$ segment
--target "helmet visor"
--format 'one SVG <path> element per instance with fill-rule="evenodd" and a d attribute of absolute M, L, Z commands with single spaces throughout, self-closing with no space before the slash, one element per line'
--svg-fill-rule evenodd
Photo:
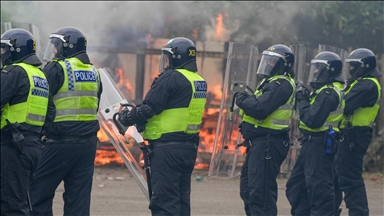
<path fill-rule="evenodd" d="M 1 55 L 6 54 L 4 53 L 9 52 L 9 46 L 3 43 L 1 43 Z"/>
<path fill-rule="evenodd" d="M 326 60 L 312 60 L 311 63 L 310 72 L 308 82 L 311 83 L 325 83 L 327 79 L 327 74 L 324 73 L 327 71 L 327 67 L 329 67 L 329 65 Z"/>
<path fill-rule="evenodd" d="M 268 77 L 273 75 L 277 72 L 275 70 L 278 62 L 281 58 L 284 59 L 284 56 L 281 55 L 277 53 L 268 51 L 264 51 L 262 57 L 260 61 L 260 64 L 257 71 L 257 74 L 263 76 L 268 76 Z"/>
<path fill-rule="evenodd" d="M 362 70 L 363 72 L 363 68 L 361 68 L 362 63 L 361 59 L 346 59 L 347 67 L 349 70 L 350 75 L 355 78 L 359 77 L 359 76 L 363 75 Z"/>
<path fill-rule="evenodd" d="M 6 65 L 9 64 L 11 64 L 11 57 L 10 51 L 9 47 L 13 45 L 9 45 L 8 43 L 5 43 L 2 39 L 1 42 L 1 55 L 0 68 L 1 68 Z"/>
<path fill-rule="evenodd" d="M 56 34 L 51 34 L 49 38 L 49 42 L 45 51 L 45 53 L 43 59 L 43 60 L 47 61 L 51 61 L 54 58 L 61 58 L 62 56 L 62 52 L 63 44 L 65 41 L 64 36 Z"/>
<path fill-rule="evenodd" d="M 159 66 L 159 73 L 161 73 L 165 71 L 167 69 L 171 67 L 171 64 L 170 55 L 174 53 L 172 52 L 171 48 L 162 48 L 162 53 Z"/>

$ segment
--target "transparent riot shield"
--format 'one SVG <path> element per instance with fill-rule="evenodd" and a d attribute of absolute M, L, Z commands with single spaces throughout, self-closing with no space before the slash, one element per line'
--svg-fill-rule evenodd
<path fill-rule="evenodd" d="M 247 44 L 237 43 L 230 42 L 224 79 L 223 84 L 223 91 L 215 138 L 208 176 L 217 177 L 229 178 L 238 176 L 241 172 L 241 168 L 245 160 L 245 147 L 239 147 L 236 145 L 242 142 L 242 138 L 239 132 L 239 125 L 241 122 L 241 118 L 239 113 L 240 109 L 234 104 L 234 93 L 248 89 L 255 89 L 256 85 L 256 73 L 258 57 L 258 50 L 255 46 Z"/>
<path fill-rule="evenodd" d="M 346 59 L 348 56 L 349 55 L 347 51 L 341 48 L 335 47 L 329 45 L 319 44 L 318 47 L 318 53 L 322 52 L 323 51 L 328 51 L 336 53 L 341 59 L 343 64 L 342 71 L 342 77 L 344 81 L 345 81 L 350 78 L 349 69 L 347 66 Z"/>
<path fill-rule="evenodd" d="M 122 108 L 121 104 L 134 104 L 131 102 L 124 98 L 122 92 L 118 88 L 116 83 L 113 78 L 113 74 L 110 68 L 100 68 L 99 70 L 103 87 L 103 91 L 100 102 L 98 114 L 98 118 L 102 128 L 105 132 L 112 143 L 116 150 L 123 160 L 126 166 L 136 181 L 146 197 L 149 199 L 148 191 L 148 187 L 146 179 L 146 175 L 143 169 L 140 165 L 138 157 L 136 157 L 131 150 L 133 145 L 144 142 L 144 141 L 141 135 L 137 130 L 135 126 L 130 126 L 126 131 L 124 136 L 120 133 L 118 128 L 113 121 L 115 113 L 120 112 Z M 127 108 L 131 110 L 131 107 Z"/>
<path fill-rule="evenodd" d="M 298 143 L 298 139 L 301 135 L 299 128 L 299 115 L 296 100 L 295 101 L 292 116 L 290 122 L 290 130 L 289 134 L 290 140 L 290 149 L 286 158 L 283 162 L 281 166 L 280 173 L 289 173 L 293 168 L 296 162 L 299 152 L 301 145 Z M 306 61 L 306 48 L 302 43 L 297 45 L 291 45 L 290 47 L 293 51 L 295 58 L 294 69 L 295 76 L 294 78 L 296 83 L 300 82 L 304 83 L 304 80 L 308 80 L 308 73 L 305 73 Z"/>
<path fill-rule="evenodd" d="M 40 42 L 39 29 L 34 25 L 30 23 L 16 22 L 1 22 L 1 34 L 10 29 L 17 28 L 21 28 L 26 30 L 30 32 L 34 37 L 36 41 L 36 54 L 41 60 L 42 58 L 42 52 L 40 48 L 41 47 Z"/>

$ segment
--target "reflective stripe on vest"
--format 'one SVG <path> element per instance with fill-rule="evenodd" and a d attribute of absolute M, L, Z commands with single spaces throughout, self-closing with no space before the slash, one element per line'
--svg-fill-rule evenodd
<path fill-rule="evenodd" d="M 1 120 L 1 128 L 6 127 L 6 118 L 12 123 L 18 122 L 19 123 L 26 123 L 30 125 L 37 126 L 42 126 L 44 123 L 48 107 L 48 101 L 49 89 L 48 82 L 46 78 L 44 73 L 37 67 L 29 64 L 23 63 L 15 63 L 14 66 L 19 66 L 23 68 L 28 76 L 30 87 L 28 96 L 27 101 L 20 103 L 11 105 L 10 106 L 8 102 L 4 107 L 2 111 Z"/>
<path fill-rule="evenodd" d="M 347 123 L 349 122 L 353 126 L 367 126 L 372 127 L 378 113 L 382 96 L 381 91 L 381 87 L 377 79 L 372 77 L 365 77 L 367 78 L 362 78 L 362 80 L 371 80 L 376 84 L 378 91 L 378 97 L 376 103 L 371 107 L 360 107 L 355 110 L 351 116 L 344 116 L 342 123 L 340 127 L 341 128 L 345 128 Z M 349 89 L 344 94 L 348 94 L 351 90 L 358 82 L 360 80 L 355 80 L 351 85 Z"/>
<path fill-rule="evenodd" d="M 64 73 L 64 82 L 57 94 L 53 96 L 54 101 L 56 108 L 56 116 L 54 122 L 69 121 L 88 121 L 97 120 L 98 96 L 97 98 L 100 84 L 99 73 L 93 65 L 85 64 L 76 58 L 69 58 L 61 61 L 55 60 L 62 66 Z"/>
<path fill-rule="evenodd" d="M 268 79 L 268 82 L 272 82 L 278 79 L 284 79 L 288 81 L 291 85 L 293 89 L 293 90 L 289 98 L 286 102 L 286 103 L 281 106 L 270 114 L 266 119 L 262 120 L 258 120 L 250 116 L 244 114 L 242 120 L 243 122 L 247 122 L 251 124 L 255 125 L 255 128 L 260 127 L 272 129 L 277 130 L 281 130 L 289 128 L 289 122 L 292 114 L 294 101 L 295 101 L 294 93 L 296 88 L 296 85 L 293 79 L 290 77 L 280 75 L 278 76 L 274 76 Z M 262 90 L 256 90 L 254 94 L 256 97 L 260 97 L 262 94 Z"/>
<path fill-rule="evenodd" d="M 188 79 L 191 84 L 192 88 L 192 95 L 191 100 L 188 107 L 182 108 L 167 109 L 149 119 L 143 134 L 144 139 L 153 140 L 160 138 L 163 134 L 175 132 L 183 132 L 189 134 L 194 134 L 199 133 L 201 123 L 205 105 L 206 101 L 207 88 L 207 84 L 201 76 L 194 72 L 188 70 L 182 69 L 177 69 L 177 71 L 184 75 Z"/>
<path fill-rule="evenodd" d="M 345 108 L 344 92 L 342 91 L 343 87 L 341 83 L 337 82 L 335 82 L 331 84 L 333 85 L 326 85 L 319 89 L 315 91 L 315 97 L 310 98 L 310 102 L 311 106 L 314 103 L 317 96 L 320 92 L 327 88 L 331 88 L 336 91 L 339 97 L 339 104 L 336 110 L 332 111 L 327 118 L 322 126 L 318 128 L 310 128 L 307 126 L 301 120 L 299 128 L 312 132 L 321 132 L 325 131 L 329 129 L 329 126 L 332 126 L 333 130 L 337 131 L 338 133 L 339 129 L 339 124 L 341 121 L 343 116 L 344 106 Z"/>

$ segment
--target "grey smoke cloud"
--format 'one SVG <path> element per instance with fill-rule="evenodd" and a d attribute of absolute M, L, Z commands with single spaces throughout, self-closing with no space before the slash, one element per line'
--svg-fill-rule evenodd
<path fill-rule="evenodd" d="M 112 27 L 124 29 L 136 29 L 150 33 L 158 29 L 166 28 L 165 24 L 171 15 L 174 25 L 190 27 L 192 32 L 194 28 L 203 26 L 204 31 L 203 40 L 216 40 L 213 36 L 216 30 L 215 26 L 218 13 L 229 14 L 224 19 L 225 32 L 223 32 L 225 40 L 231 40 L 230 35 L 236 31 L 240 31 L 232 39 L 239 42 L 251 41 L 257 43 L 268 37 L 274 36 L 279 37 L 279 32 L 286 31 L 293 35 L 296 30 L 295 26 L 290 22 L 292 17 L 296 14 L 299 9 L 300 2 L 275 2 L 272 7 L 264 2 L 251 1 L 239 2 L 179 2 L 181 1 L 170 2 L 152 1 L 154 2 L 118 1 L 110 1 L 106 2 L 96 1 L 23 1 L 16 2 L 2 1 L 1 12 L 6 11 L 16 4 L 16 10 L 12 8 L 11 17 L 11 21 L 33 23 L 40 29 L 41 43 L 46 43 L 49 34 L 61 27 L 66 26 L 74 26 L 80 28 L 87 36 L 90 45 L 99 45 L 102 43 L 107 43 L 109 31 Z M 247 19 L 253 13 L 259 13 L 258 20 L 254 20 L 253 24 L 247 27 L 254 29 L 252 34 L 247 34 L 243 33 L 242 28 L 248 28 L 242 25 L 243 21 Z M 204 20 L 200 23 L 196 23 L 197 20 Z"/>
<path fill-rule="evenodd" d="M 93 2 L 89 1 L 85 2 L 53 1 L 55 2 L 39 1 L 33 1 L 29 2 L 2 2 L 2 11 L 6 11 L 8 5 L 17 4 L 17 10 L 13 10 L 11 14 L 11 20 L 18 22 L 27 22 L 35 24 L 40 30 L 41 39 L 43 44 L 45 39 L 48 40 L 49 34 L 64 26 L 73 26 L 82 30 L 88 38 L 89 43 L 94 45 L 102 43 L 102 36 L 107 36 L 111 27 L 118 27 L 125 28 L 129 26 L 134 28 L 143 27 L 150 27 L 155 21 L 158 25 L 162 25 L 162 11 L 161 2 L 146 2 L 142 3 L 138 2 Z M 108 41 L 103 41 L 107 43 Z"/>

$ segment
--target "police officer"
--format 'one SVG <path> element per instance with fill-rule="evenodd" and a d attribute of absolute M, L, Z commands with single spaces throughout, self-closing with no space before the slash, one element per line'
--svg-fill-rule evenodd
<path fill-rule="evenodd" d="M 246 92 L 238 92 L 235 97 L 237 106 L 241 109 L 242 116 L 242 122 L 240 126 L 240 131 L 245 141 L 243 145 L 247 146 L 247 152 L 246 159 L 243 166 L 240 181 L 240 196 L 244 203 L 246 215 L 277 215 L 277 185 L 276 178 L 279 173 L 281 164 L 286 157 L 289 150 L 288 142 L 289 120 L 293 111 L 295 84 L 293 77 L 294 56 L 290 47 L 280 44 L 276 44 L 264 51 L 258 69 L 257 74 L 263 78 L 259 83 L 254 95 L 250 95 Z"/>
<path fill-rule="evenodd" d="M 376 59 L 374 54 L 370 49 L 360 48 L 351 52 L 346 60 L 349 66 L 351 78 L 348 81 L 345 91 L 345 95 L 346 105 L 344 111 L 344 118 L 340 128 L 344 138 L 340 145 L 336 155 L 335 162 L 336 173 L 338 178 L 338 182 L 340 189 L 345 193 L 344 200 L 349 211 L 349 215 L 358 215 L 360 216 L 369 215 L 368 203 L 364 181 L 362 175 L 363 161 L 363 157 L 367 150 L 372 138 L 372 126 L 378 112 L 382 95 L 382 90 L 377 78 L 382 75 L 376 66 Z M 340 205 L 342 200 L 336 200 L 336 210 Z M 336 212 L 336 215 L 340 215 L 341 209 Z"/>
<path fill-rule="evenodd" d="M 82 31 L 73 27 L 62 27 L 49 36 L 50 42 L 44 57 L 50 59 L 49 54 L 54 53 L 55 58 L 45 66 L 43 70 L 47 76 L 56 112 L 48 114 L 48 120 L 44 126 L 46 141 L 42 157 L 33 179 L 32 186 L 32 196 L 33 210 L 32 215 L 52 215 L 52 201 L 55 195 L 55 190 L 63 180 L 65 191 L 63 195 L 64 203 L 64 215 L 89 215 L 92 184 L 97 141 L 97 133 L 100 129 L 97 114 L 99 102 L 102 91 L 99 73 L 96 68 L 92 65 L 86 52 L 87 40 Z"/>
<path fill-rule="evenodd" d="M 182 37 L 177 37 L 170 40 L 161 50 L 162 53 L 159 72 L 161 73 L 154 81 L 143 102 L 130 111 L 124 109 L 120 115 L 119 120 L 123 125 L 128 126 L 136 124 L 140 133 L 144 129 L 142 134 L 144 139 L 148 141 L 152 149 L 151 164 L 151 178 L 153 194 L 152 194 L 149 207 L 153 215 L 180 215 L 187 216 L 191 214 L 190 200 L 191 186 L 191 176 L 197 156 L 197 152 L 199 141 L 199 132 L 206 101 L 207 84 L 201 76 L 197 74 L 196 54 L 196 48 L 194 43 L 190 39 Z"/>
<path fill-rule="evenodd" d="M 36 54 L 36 41 L 31 33 L 23 29 L 16 28 L 6 31 L 1 37 L 1 59 L 2 63 L 1 78 L 1 169 L 1 215 L 29 215 L 31 205 L 28 192 L 31 178 L 34 171 L 41 156 L 43 144 L 40 138 L 42 129 L 47 113 L 49 89 L 47 80 L 44 73 L 37 67 L 42 64 Z"/>
<path fill-rule="evenodd" d="M 299 127 L 303 134 L 302 145 L 298 159 L 286 184 L 286 195 L 291 207 L 291 215 L 333 215 L 334 211 L 334 202 L 335 198 L 333 189 L 334 171 L 333 159 L 336 145 L 340 136 L 338 125 L 342 118 L 345 103 L 343 99 L 343 81 L 341 77 L 342 62 L 339 56 L 332 52 L 325 51 L 319 53 L 311 62 L 309 79 L 310 85 L 314 90 L 310 95 L 308 89 L 300 85 L 297 90 L 296 97 L 299 107 L 300 124 Z"/>

